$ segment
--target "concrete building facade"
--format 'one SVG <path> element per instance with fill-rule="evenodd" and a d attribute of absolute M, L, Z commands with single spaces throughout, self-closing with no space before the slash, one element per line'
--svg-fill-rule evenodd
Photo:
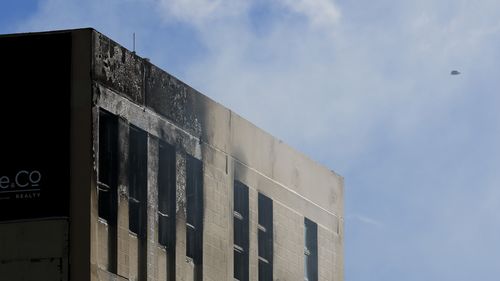
<path fill-rule="evenodd" d="M 169 281 L 280 280 L 343 281 L 343 178 L 306 157 L 226 108 L 208 98 L 146 60 L 92 29 L 79 29 L 53 32 L 0 36 L 0 54 L 5 74 L 1 79 L 5 86 L 0 98 L 1 104 L 12 107 L 15 111 L 1 110 L 3 144 L 0 149 L 3 159 L 0 165 L 0 275 L 2 280 L 92 280 Z"/>

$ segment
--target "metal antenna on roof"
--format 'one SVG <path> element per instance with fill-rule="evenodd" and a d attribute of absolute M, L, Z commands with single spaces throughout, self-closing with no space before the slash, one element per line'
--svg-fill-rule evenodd
<path fill-rule="evenodd" d="M 135 48 L 136 50 L 135 45 L 135 31 L 133 34 L 133 52 L 135 55 L 136 51 Z"/>

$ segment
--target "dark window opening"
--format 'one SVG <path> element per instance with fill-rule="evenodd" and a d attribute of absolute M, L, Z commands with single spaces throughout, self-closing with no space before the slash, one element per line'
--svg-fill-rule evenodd
<path fill-rule="evenodd" d="M 259 267 L 259 281 L 272 281 L 273 275 L 273 209 L 272 200 L 259 192 L 258 199 L 258 245 Z"/>
<path fill-rule="evenodd" d="M 100 218 L 106 220 L 108 227 L 108 270 L 113 273 L 117 273 L 117 210 L 118 206 L 117 197 L 118 165 L 118 117 L 106 111 L 101 109 L 99 112 L 99 134 L 98 157 L 98 214 Z"/>
<path fill-rule="evenodd" d="M 165 246 L 169 250 L 173 250 L 175 247 L 175 222 L 176 200 L 176 163 L 175 148 L 167 143 L 160 141 L 159 150 L 159 161 L 158 184 L 158 204 L 159 226 L 159 244 Z"/>
<path fill-rule="evenodd" d="M 99 148 L 98 186 L 98 213 L 101 218 L 107 221 L 108 225 L 115 226 L 116 224 L 117 212 L 117 184 L 118 174 L 117 170 L 118 164 L 118 121 L 116 116 L 108 112 L 101 109 L 99 113 Z"/>
<path fill-rule="evenodd" d="M 197 241 L 196 237 L 197 233 L 196 232 L 196 228 L 192 225 L 188 223 L 186 225 L 186 256 L 191 258 L 196 262 L 195 256 L 197 256 L 197 246 L 196 248 Z"/>
<path fill-rule="evenodd" d="M 159 221 L 158 232 L 158 243 L 166 248 L 167 252 L 167 280 L 175 280 L 175 249 L 176 237 L 175 238 L 176 228 L 176 156 L 174 147 L 160 140 L 159 149 L 158 192 L 158 217 Z"/>
<path fill-rule="evenodd" d="M 258 267 L 258 280 L 261 281 L 272 281 L 272 277 L 273 273 L 272 270 L 272 265 L 267 262 L 259 258 Z"/>
<path fill-rule="evenodd" d="M 240 182 L 236 181 L 234 183 L 234 210 L 233 214 L 234 242 L 234 278 L 241 281 L 247 281 L 249 273 L 249 214 L 248 187 Z"/>
<path fill-rule="evenodd" d="M 306 218 L 304 220 L 304 268 L 305 266 L 304 275 L 304 280 L 309 281 L 318 281 L 318 263 L 317 240 L 317 224 L 310 220 Z"/>
<path fill-rule="evenodd" d="M 147 156 L 148 152 L 147 147 L 147 143 L 148 137 L 146 132 L 134 126 L 130 126 L 129 135 L 129 171 L 128 175 L 129 179 L 129 228 L 131 232 L 137 234 L 138 238 L 144 239 L 146 237 L 147 221 L 146 213 L 147 215 Z"/>
<path fill-rule="evenodd" d="M 203 173 L 202 169 L 203 165 L 201 161 L 187 154 L 186 159 L 186 202 L 186 218 L 187 228 L 186 226 L 187 236 L 186 255 L 193 259 L 194 264 L 197 265 L 197 270 L 201 270 L 202 259 L 203 227 Z M 196 275 L 201 277 L 201 272 Z"/>

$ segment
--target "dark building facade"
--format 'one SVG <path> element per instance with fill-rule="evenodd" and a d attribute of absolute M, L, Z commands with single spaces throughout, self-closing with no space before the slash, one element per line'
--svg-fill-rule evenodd
<path fill-rule="evenodd" d="M 0 36 L 0 54 L 3 68 L 0 119 L 1 124 L 0 173 L 0 280 L 61 280 L 82 281 L 113 280 L 147 281 L 300 280 L 343 281 L 343 178 L 312 161 L 226 108 L 208 98 L 139 56 L 92 29 L 73 30 Z"/>

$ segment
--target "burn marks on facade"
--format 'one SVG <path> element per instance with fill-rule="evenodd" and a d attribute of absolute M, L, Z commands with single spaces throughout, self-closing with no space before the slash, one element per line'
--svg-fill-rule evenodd
<path fill-rule="evenodd" d="M 148 105 L 154 110 L 162 115 L 178 124 L 182 124 L 186 123 L 187 99 L 187 90 L 184 84 L 170 75 L 153 65 L 149 64 L 147 67 L 148 71 L 146 72 L 148 75 L 147 79 L 146 90 L 148 97 Z"/>
<path fill-rule="evenodd" d="M 129 259 L 133 261 L 128 276 L 141 278 L 149 274 L 150 259 L 156 255 L 150 246 L 152 242 L 166 250 L 166 278 L 173 281 L 176 273 L 177 240 L 185 241 L 185 255 L 191 259 L 196 280 L 202 280 L 203 237 L 203 165 L 201 159 L 201 117 L 197 115 L 201 110 L 197 109 L 194 91 L 181 82 L 162 71 L 155 72 L 153 98 L 131 96 L 130 91 L 123 96 L 123 86 L 130 87 L 120 82 L 123 77 L 115 76 L 103 76 L 110 65 L 116 69 L 127 68 L 128 66 L 113 66 L 113 64 L 127 64 L 128 57 L 123 55 L 123 60 L 118 60 L 117 53 L 112 41 L 107 42 L 101 38 L 101 43 L 94 56 L 96 77 L 93 83 L 93 104 L 96 112 L 107 112 L 118 121 L 118 163 L 118 182 L 121 208 L 127 208 L 129 232 L 134 235 L 129 240 L 132 246 Z M 185 237 L 178 238 L 178 222 L 185 222 Z M 149 64 L 145 79 L 150 82 L 150 70 L 157 68 Z M 148 167 L 148 163 L 154 163 L 147 157 L 155 157 L 156 167 Z M 131 72 L 129 80 L 139 79 L 136 73 Z M 100 162 L 98 170 L 103 166 L 104 174 L 107 166 Z M 142 93 L 149 92 L 144 85 Z M 152 150 L 151 145 L 158 146 Z M 154 220 L 149 219 L 154 216 Z"/>
<path fill-rule="evenodd" d="M 144 61 L 142 59 L 110 39 L 98 33 L 94 33 L 94 74 L 96 80 L 119 92 L 124 94 L 133 101 L 139 104 L 144 104 Z"/>
<path fill-rule="evenodd" d="M 175 275 L 177 217 L 186 222 L 186 236 L 180 240 L 186 241 L 186 256 L 192 259 L 195 270 L 195 276 L 202 277 L 203 209 L 203 162 L 190 154 L 185 150 L 200 151 L 200 148 L 193 148 L 191 139 L 175 141 L 173 145 L 163 139 L 158 139 L 155 135 L 157 131 L 147 131 L 151 126 L 142 124 L 140 128 L 133 123 L 134 119 L 128 120 L 117 116 L 100 107 L 104 106 L 109 108 L 109 104 L 102 104 L 98 102 L 96 110 L 99 124 L 97 139 L 93 143 L 99 147 L 93 149 L 98 152 L 98 190 L 97 194 L 99 218 L 106 222 L 108 234 L 105 242 L 108 247 L 108 253 L 106 258 L 108 271 L 116 273 L 116 248 L 117 238 L 115 225 L 117 208 L 128 209 L 128 229 L 137 248 L 133 250 L 133 260 L 137 259 L 137 272 L 130 276 L 143 277 L 147 275 L 148 259 L 155 256 L 150 247 L 148 239 L 154 239 L 158 246 L 164 247 L 167 253 L 167 274 L 172 281 Z M 114 194 L 120 193 L 120 200 L 116 204 L 116 197 L 110 196 L 109 190 Z M 150 220 L 154 216 L 152 212 L 157 212 L 156 219 Z M 116 185 L 120 185 L 120 192 L 117 191 Z M 155 163 L 154 167 L 148 167 L 150 163 Z M 153 162 L 151 157 L 156 158 Z"/>
<path fill-rule="evenodd" d="M 170 120 L 187 131 L 191 134 L 199 138 L 202 134 L 203 111 L 198 100 L 202 95 L 181 81 L 129 51 L 103 35 L 95 33 L 94 40 L 94 70 L 95 80 L 115 91 L 123 94 L 128 98 L 139 105 L 146 106 Z"/>
<path fill-rule="evenodd" d="M 6 106 L 18 108 L 20 113 L 30 117 L 13 120 L 10 112 L 4 111 L 4 158 L 0 167 L 0 239 L 0 271 L 8 270 L 7 279 L 22 271 L 10 266 L 19 261 L 29 261 L 28 276 L 67 280 L 197 280 L 297 280 L 342 281 L 342 180 L 294 151 L 247 121 L 94 30 L 80 30 L 34 34 L 0 36 L 0 49 L 4 51 L 3 66 L 7 71 L 2 78 L 7 92 L 0 99 Z M 26 197 L 27 189 L 10 200 L 14 191 L 27 185 L 40 190 L 39 197 Z M 43 261 L 48 257 L 52 268 L 65 275 L 60 278 L 52 277 Z"/>
<path fill-rule="evenodd" d="M 152 242 L 166 250 L 166 274 L 171 281 L 176 276 L 176 244 L 178 232 L 177 221 L 186 222 L 186 236 L 178 239 L 186 242 L 186 252 L 192 259 L 195 265 L 195 275 L 201 278 L 202 274 L 203 192 L 203 180 L 200 139 L 202 119 L 197 99 L 198 93 L 180 81 L 100 34 L 94 32 L 93 79 L 92 83 L 94 112 L 104 111 L 114 115 L 118 122 L 118 158 L 121 159 L 118 164 L 119 207 L 128 213 L 121 223 L 128 223 L 128 231 L 134 235 L 130 238 L 122 233 L 120 237 L 132 245 L 138 245 L 126 250 L 128 246 L 121 244 L 122 250 L 129 251 L 129 259 L 138 261 L 127 270 L 130 277 L 143 277 L 149 274 L 145 272 L 150 265 L 149 259 L 154 258 L 155 254 L 151 247 Z M 148 167 L 148 163 L 153 163 L 148 157 L 156 158 L 157 167 Z M 197 194 L 195 201 L 189 196 L 187 189 Z M 197 208 L 188 208 L 187 200 L 191 202 Z M 191 174 L 198 174 L 195 181 L 189 178 Z M 103 170 L 107 169 L 103 163 L 99 163 Z M 189 226 L 193 226 L 194 232 L 188 231 Z M 158 146 L 154 150 L 147 145 Z"/>
<path fill-rule="evenodd" d="M 198 100 L 201 96 L 201 94 L 166 72 L 153 65 L 148 63 L 146 66 L 146 86 L 145 90 L 146 100 L 146 106 L 170 120 L 194 136 L 200 138 L 202 134 L 202 121 L 204 120 L 203 111 Z"/>
<path fill-rule="evenodd" d="M 223 280 L 222 275 L 240 280 L 262 280 L 306 278 L 315 280 L 313 273 L 323 266 L 316 261 L 319 251 L 314 240 L 301 240 L 310 232 L 295 231 L 293 244 L 280 234 L 289 227 L 297 231 L 304 228 L 304 222 L 290 226 L 295 221 L 287 217 L 294 210 L 327 225 L 336 218 L 323 209 L 320 215 L 315 214 L 317 207 L 300 194 L 304 179 L 297 167 L 285 162 L 289 159 L 295 160 L 304 166 L 310 163 L 297 156 L 281 143 L 234 113 L 210 100 L 182 82 L 145 60 L 137 61 L 138 57 L 101 35 L 95 34 L 93 95 L 94 107 L 114 114 L 119 121 L 119 159 L 130 159 L 119 163 L 119 202 L 129 215 L 125 223 L 131 225 L 130 231 L 137 234 L 138 239 L 146 237 L 146 249 L 138 271 L 146 269 L 148 278 L 153 268 L 158 264 L 166 279 L 183 278 L 187 280 L 201 280 L 204 276 L 212 280 Z M 145 155 L 155 158 L 155 167 L 146 167 L 152 161 L 134 161 L 135 131 L 142 132 L 149 148 L 143 150 Z M 149 198 L 139 195 L 130 176 L 142 168 L 148 171 L 144 190 L 149 190 Z M 132 278 L 145 276 L 143 272 L 135 272 L 131 269 L 123 275 Z M 228 255 L 225 247 L 233 247 L 232 255 Z M 293 258 L 286 256 L 290 253 L 297 254 Z M 226 270 L 224 263 L 232 263 Z M 147 224 L 141 227 L 143 217 Z M 288 270 L 295 275 L 285 275 Z M 139 207 L 143 201 L 147 207 Z M 233 183 L 236 189 L 231 194 Z M 306 245 L 309 251 L 302 251 Z M 323 281 L 331 278 L 318 278 Z M 290 262 L 294 262 L 290 270 Z"/>

